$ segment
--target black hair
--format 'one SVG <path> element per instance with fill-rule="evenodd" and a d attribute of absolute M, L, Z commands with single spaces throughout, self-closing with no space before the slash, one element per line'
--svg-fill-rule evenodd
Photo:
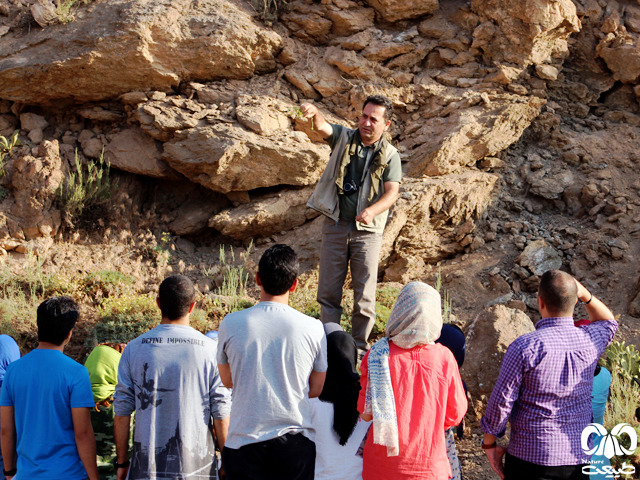
<path fill-rule="evenodd" d="M 573 311 L 577 298 L 577 285 L 573 277 L 567 273 L 559 270 L 554 269 L 546 272 L 541 276 L 538 292 L 550 314 L 555 315 L 560 315 L 567 314 Z"/>
<path fill-rule="evenodd" d="M 380 95 L 373 95 L 367 97 L 363 105 L 363 111 L 367 104 L 371 103 L 378 106 L 384 107 L 385 111 L 384 116 L 386 122 L 392 119 L 393 113 L 393 104 L 390 99 L 384 96 Z"/>
<path fill-rule="evenodd" d="M 286 293 L 291 287 L 298 276 L 299 264 L 296 254 L 292 248 L 283 244 L 276 244 L 265 251 L 260 259 L 258 267 L 258 272 L 263 289 L 267 294 L 276 296 Z"/>
<path fill-rule="evenodd" d="M 181 275 L 173 275 L 165 279 L 161 284 L 159 288 L 158 297 L 159 306 L 163 317 L 171 321 L 180 319 L 186 315 L 195 299 L 195 289 L 193 283 L 188 277 Z"/>
<path fill-rule="evenodd" d="M 79 317 L 79 308 L 76 302 L 70 296 L 60 296 L 47 299 L 38 306 L 37 315 L 38 341 L 43 342 L 47 342 L 58 346 L 62 345 L 67 336 L 76 323 Z"/>

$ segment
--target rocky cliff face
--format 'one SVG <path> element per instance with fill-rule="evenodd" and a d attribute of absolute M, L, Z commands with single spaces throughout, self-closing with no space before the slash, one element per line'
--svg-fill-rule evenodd
<path fill-rule="evenodd" d="M 296 0 L 281 6 L 279 22 L 268 27 L 248 2 L 237 0 L 97 0 L 78 7 L 73 22 L 40 27 L 33 21 L 44 1 L 0 0 L 0 134 L 6 136 L 18 128 L 25 145 L 8 157 L 7 174 L 1 181 L 8 194 L 0 205 L 0 243 L 7 251 L 35 238 L 55 236 L 61 221 L 51 197 L 76 148 L 83 158 L 96 158 L 103 150 L 115 169 L 161 183 L 163 191 L 188 189 L 190 199 L 156 221 L 161 228 L 191 238 L 213 230 L 240 242 L 288 241 L 301 252 L 306 268 L 316 268 L 320 220 L 304 205 L 330 154 L 310 124 L 291 114 L 302 99 L 315 101 L 332 121 L 352 126 L 367 95 L 381 92 L 393 100 L 396 112 L 390 136 L 401 152 L 406 179 L 385 233 L 380 278 L 397 281 L 428 278 L 439 261 L 461 316 L 473 317 L 493 296 L 531 313 L 538 273 L 535 260 L 523 260 L 520 253 L 533 243 L 547 254 L 551 248 L 561 265 L 584 279 L 636 328 L 640 309 L 637 263 L 640 214 L 640 181 L 637 176 L 640 129 L 640 1 L 569 0 L 465 0 L 412 2 L 404 0 Z M 122 218 L 134 222 L 130 211 Z"/>

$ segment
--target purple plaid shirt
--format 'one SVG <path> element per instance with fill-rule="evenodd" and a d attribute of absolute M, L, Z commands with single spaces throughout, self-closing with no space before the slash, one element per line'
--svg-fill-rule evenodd
<path fill-rule="evenodd" d="M 583 453 L 580 442 L 582 430 L 592 421 L 591 393 L 595 367 L 598 359 L 612 339 L 618 327 L 616 320 L 598 321 L 582 327 L 575 327 L 573 319 L 569 317 L 557 318 L 545 318 L 537 322 L 535 331 L 517 338 L 508 348 L 504 357 L 500 373 L 481 422 L 481 431 L 499 437 L 504 436 L 508 419 L 511 423 L 511 434 L 508 453 L 522 460 L 544 466 L 577 465 L 587 463 L 590 457 Z"/>

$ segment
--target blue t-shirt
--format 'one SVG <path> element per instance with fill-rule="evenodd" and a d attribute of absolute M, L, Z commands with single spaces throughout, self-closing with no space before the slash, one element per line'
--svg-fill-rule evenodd
<path fill-rule="evenodd" d="M 58 480 L 62 478 L 72 480 L 80 480 L 88 477 L 77 450 L 71 412 L 71 408 L 94 407 L 94 402 L 88 372 L 86 368 L 58 350 L 36 349 L 8 366 L 0 395 L 0 406 L 14 407 L 17 438 L 17 469 L 16 480 Z"/>

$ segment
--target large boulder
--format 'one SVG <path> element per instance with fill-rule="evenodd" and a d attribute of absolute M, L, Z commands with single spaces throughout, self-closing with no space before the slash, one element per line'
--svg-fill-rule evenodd
<path fill-rule="evenodd" d="M 471 239 L 476 222 L 483 214 L 493 197 L 493 191 L 499 178 L 495 175 L 476 171 L 469 171 L 462 174 L 420 179 L 408 179 L 403 183 L 401 197 L 394 207 L 393 213 L 386 226 L 381 257 L 386 268 L 384 272 L 384 281 L 396 281 L 404 283 L 424 275 L 426 264 L 431 264 L 462 251 Z"/>
<path fill-rule="evenodd" d="M 272 194 L 265 195 L 252 199 L 251 203 L 225 210 L 212 217 L 209 222 L 209 226 L 232 238 L 240 240 L 254 238 L 267 237 L 280 232 L 286 231 L 303 224 L 311 218 L 316 217 L 318 213 L 306 208 L 306 203 L 311 195 L 314 187 L 308 187 L 298 190 L 288 190 Z"/>
<path fill-rule="evenodd" d="M 14 249 L 19 246 L 25 241 L 40 237 L 50 237 L 56 234 L 61 225 L 61 217 L 60 212 L 56 207 L 57 191 L 64 178 L 62 161 L 59 150 L 58 141 L 45 141 L 30 154 L 18 154 L 11 163 L 8 173 L 7 189 L 11 194 L 4 199 L 0 208 L 0 240 L 0 246 L 6 250 Z"/>
<path fill-rule="evenodd" d="M 165 178 L 170 179 L 179 177 L 179 174 L 170 168 L 161 158 L 162 151 L 156 141 L 137 128 L 132 128 L 120 132 L 112 136 L 111 140 L 104 150 L 104 156 L 105 160 L 109 161 L 112 167 L 132 173 L 142 175 L 158 178 Z"/>
<path fill-rule="evenodd" d="M 533 0 L 529 1 L 515 0 L 471 0 L 471 9 L 484 20 L 475 30 L 473 47 L 482 50 L 486 58 L 497 64 L 504 63 L 526 66 L 565 58 L 568 54 L 568 37 L 581 29 L 581 23 L 577 15 L 575 3 L 570 0 Z"/>
<path fill-rule="evenodd" d="M 519 139 L 524 131 L 539 113 L 545 101 L 537 97 L 522 97 L 515 95 L 501 95 L 491 100 L 487 98 L 478 105 L 457 109 L 444 115 L 427 119 L 423 122 L 423 126 L 401 143 L 410 158 L 408 170 L 410 175 L 414 176 L 447 174 L 460 171 L 466 166 L 470 166 L 487 156 L 493 156 L 505 149 Z"/>
<path fill-rule="evenodd" d="M 531 242 L 527 245 L 518 258 L 518 262 L 522 267 L 526 267 L 534 274 L 539 276 L 552 269 L 558 269 L 563 265 L 562 257 L 557 250 L 548 244 L 542 239 Z"/>
<path fill-rule="evenodd" d="M 479 314 L 473 321 L 467 330 L 465 362 L 461 370 L 461 374 L 467 385 L 472 397 L 478 398 L 482 395 L 490 395 L 499 374 L 504 354 L 511 343 L 521 335 L 534 331 L 534 324 L 528 316 L 520 310 L 509 308 L 503 305 L 494 305 Z"/>
<path fill-rule="evenodd" d="M 282 185 L 303 186 L 314 184 L 318 180 L 329 157 L 329 146 L 313 144 L 305 133 L 296 131 L 282 132 L 278 135 L 264 137 L 234 124 L 219 123 L 214 125 L 189 129 L 179 133 L 173 140 L 165 143 L 163 157 L 170 166 L 194 182 L 212 190 L 223 193 L 252 190 L 258 188 Z"/>
<path fill-rule="evenodd" d="M 620 81 L 626 83 L 636 83 L 640 77 L 640 37 L 638 37 L 634 43 L 630 41 L 624 43 L 603 41 L 598 46 L 596 51 L 598 56 L 604 60 L 607 66 L 613 73 L 613 77 L 616 81 Z"/>
<path fill-rule="evenodd" d="M 129 91 L 154 89 L 166 91 L 186 80 L 245 79 L 255 74 L 275 70 L 275 57 L 282 48 L 282 40 L 278 34 L 254 21 L 251 11 L 237 2 L 226 0 L 201 0 L 195 9 L 191 0 L 151 0 L 143 1 L 111 0 L 91 3 L 78 9 L 75 21 L 62 25 L 53 25 L 26 35 L 7 34 L 3 37 L 0 52 L 0 94 L 3 98 L 30 104 L 47 104 L 60 99 L 86 102 L 112 98 Z"/>
<path fill-rule="evenodd" d="M 416 18 L 436 12 L 439 6 L 438 0 L 424 0 L 420 2 L 404 0 L 365 0 L 367 4 L 374 8 L 378 14 L 387 21 L 392 22 Z"/>

